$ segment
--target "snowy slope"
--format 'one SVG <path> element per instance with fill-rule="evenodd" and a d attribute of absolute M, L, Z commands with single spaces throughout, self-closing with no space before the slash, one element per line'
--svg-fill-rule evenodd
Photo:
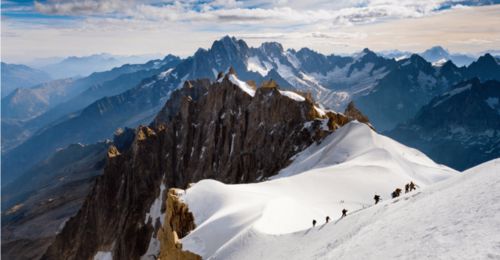
<path fill-rule="evenodd" d="M 378 206 L 364 210 L 372 205 L 374 193 L 380 194 L 385 201 L 389 201 L 390 193 L 397 187 L 402 187 L 413 179 L 421 188 L 456 174 L 455 170 L 438 165 L 416 150 L 404 146 L 386 137 L 377 134 L 362 123 L 352 122 L 328 137 L 319 145 L 314 144 L 297 156 L 292 164 L 283 170 L 272 180 L 255 184 L 227 185 L 211 180 L 200 181 L 187 191 L 183 197 L 194 215 L 197 228 L 182 240 L 184 249 L 197 253 L 205 258 L 230 259 L 279 259 L 283 258 L 306 259 L 321 257 L 316 253 L 332 251 L 323 243 L 330 242 L 329 248 L 340 248 L 347 239 L 375 219 L 371 216 L 355 220 L 354 216 L 367 214 L 377 208 L 387 208 Z M 338 220 L 344 207 L 353 215 L 337 224 L 331 223 L 322 228 L 323 221 L 328 214 L 334 222 Z M 320 225 L 310 231 L 311 219 L 316 219 Z M 324 228 L 322 242 L 318 237 Z M 348 225 L 341 225 L 348 220 L 353 222 Z"/>
<path fill-rule="evenodd" d="M 351 215 L 339 221 L 282 236 L 265 234 L 254 229 L 250 229 L 232 240 L 214 255 L 214 259 L 500 259 L 500 190 L 500 159 L 496 159 L 467 171 L 464 173 L 432 186 L 404 196 L 400 199 L 388 201 Z"/>

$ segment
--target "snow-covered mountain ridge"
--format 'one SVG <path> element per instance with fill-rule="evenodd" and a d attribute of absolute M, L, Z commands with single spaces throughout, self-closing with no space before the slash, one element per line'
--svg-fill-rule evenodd
<path fill-rule="evenodd" d="M 325 138 L 320 144 L 314 144 L 294 157 L 294 162 L 269 181 L 255 184 L 226 185 L 213 180 L 204 180 L 192 185 L 181 197 L 193 213 L 197 228 L 182 239 L 183 249 L 198 254 L 206 259 L 346 259 L 441 258 L 494 257 L 500 255 L 500 250 L 495 249 L 495 241 L 499 241 L 498 233 L 500 208 L 499 178 L 500 160 L 490 162 L 460 174 L 452 169 L 435 163 L 417 150 L 406 147 L 386 137 L 376 134 L 365 125 L 352 122 Z M 397 187 L 402 188 L 412 180 L 419 185 L 419 189 L 394 200 L 390 200 L 390 193 Z M 377 193 L 384 199 L 381 204 L 373 206 L 373 197 Z M 349 209 L 348 217 L 340 219 L 342 208 Z M 318 226 L 311 228 L 313 218 L 318 221 Z M 325 216 L 330 216 L 332 222 L 325 224 Z"/>

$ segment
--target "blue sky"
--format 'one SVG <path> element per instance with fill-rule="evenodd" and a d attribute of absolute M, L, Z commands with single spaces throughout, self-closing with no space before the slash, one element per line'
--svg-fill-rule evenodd
<path fill-rule="evenodd" d="M 324 53 L 339 53 L 354 52 L 366 47 L 377 50 L 396 49 L 419 51 L 434 45 L 443 45 L 453 51 L 475 53 L 500 46 L 500 0 L 350 0 L 280 0 L 274 1 L 252 0 L 176 0 L 80 0 L 2 1 L 2 60 L 21 61 L 42 57 L 76 55 L 86 55 L 103 52 L 124 55 L 155 53 L 171 53 L 183 56 L 191 54 L 199 47 L 209 47 L 212 41 L 226 34 L 242 38 L 253 46 L 265 41 L 278 41 L 290 48 L 310 47 Z"/>

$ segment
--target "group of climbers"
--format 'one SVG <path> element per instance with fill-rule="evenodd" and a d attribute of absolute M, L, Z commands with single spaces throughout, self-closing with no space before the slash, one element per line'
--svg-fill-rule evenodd
<path fill-rule="evenodd" d="M 415 189 L 419 186 L 412 181 L 409 183 L 405 184 L 405 193 L 412 192 L 410 191 L 417 190 Z M 398 188 L 391 193 L 391 197 L 394 198 L 396 198 L 400 196 L 402 191 L 402 189 Z M 378 204 L 381 199 L 381 196 L 377 194 L 374 196 L 375 204 Z M 342 218 L 347 216 L 347 214 L 348 210 L 344 208 L 342 211 L 341 219 Z M 313 220 L 313 226 L 314 228 L 317 222 L 314 218 Z M 330 218 L 328 215 L 326 218 L 326 223 L 328 223 L 330 219 Z"/>
<path fill-rule="evenodd" d="M 348 210 L 347 209 L 343 209 L 342 212 L 341 218 L 346 217 L 347 215 Z M 327 215 L 326 218 L 325 224 L 328 223 L 329 223 L 330 219 L 329 215 L 328 217 Z M 314 218 L 312 222 L 313 226 L 314 228 L 317 222 Z"/>
<path fill-rule="evenodd" d="M 414 184 L 412 180 L 411 182 L 406 184 L 405 187 L 405 193 L 412 192 L 410 191 L 416 190 L 416 187 L 418 187 L 415 183 Z"/>
<path fill-rule="evenodd" d="M 405 193 L 411 192 L 412 191 L 417 189 L 415 188 L 419 186 L 412 181 L 409 183 L 405 184 Z M 391 194 L 391 196 L 393 199 L 398 197 L 401 195 L 402 189 L 398 188 L 396 188 Z M 380 196 L 379 195 L 375 195 L 374 199 L 376 204 L 379 202 L 380 198 Z"/>
<path fill-rule="evenodd" d="M 405 193 L 412 192 L 410 191 L 416 190 L 416 187 L 419 187 L 412 181 L 409 183 L 405 184 Z M 393 197 L 391 198 L 396 198 L 400 196 L 401 195 L 402 189 L 398 188 L 396 190 L 392 192 L 391 196 Z"/>

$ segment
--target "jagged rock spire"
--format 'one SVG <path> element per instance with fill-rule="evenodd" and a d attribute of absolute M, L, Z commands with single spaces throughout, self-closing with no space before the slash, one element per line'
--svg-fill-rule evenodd
<path fill-rule="evenodd" d="M 367 116 L 364 115 L 361 111 L 357 109 L 353 101 L 351 101 L 347 106 L 347 107 L 344 113 L 350 120 L 357 120 L 362 123 L 369 124 L 367 125 L 371 126 L 370 122 Z"/>
<path fill-rule="evenodd" d="M 220 71 L 217 76 L 217 80 L 219 80 L 223 78 L 224 76 L 224 72 Z"/>
<path fill-rule="evenodd" d="M 276 82 L 276 80 L 275 82 L 272 78 L 271 80 L 263 82 L 262 84 L 262 88 L 278 88 L 278 86 Z"/>

